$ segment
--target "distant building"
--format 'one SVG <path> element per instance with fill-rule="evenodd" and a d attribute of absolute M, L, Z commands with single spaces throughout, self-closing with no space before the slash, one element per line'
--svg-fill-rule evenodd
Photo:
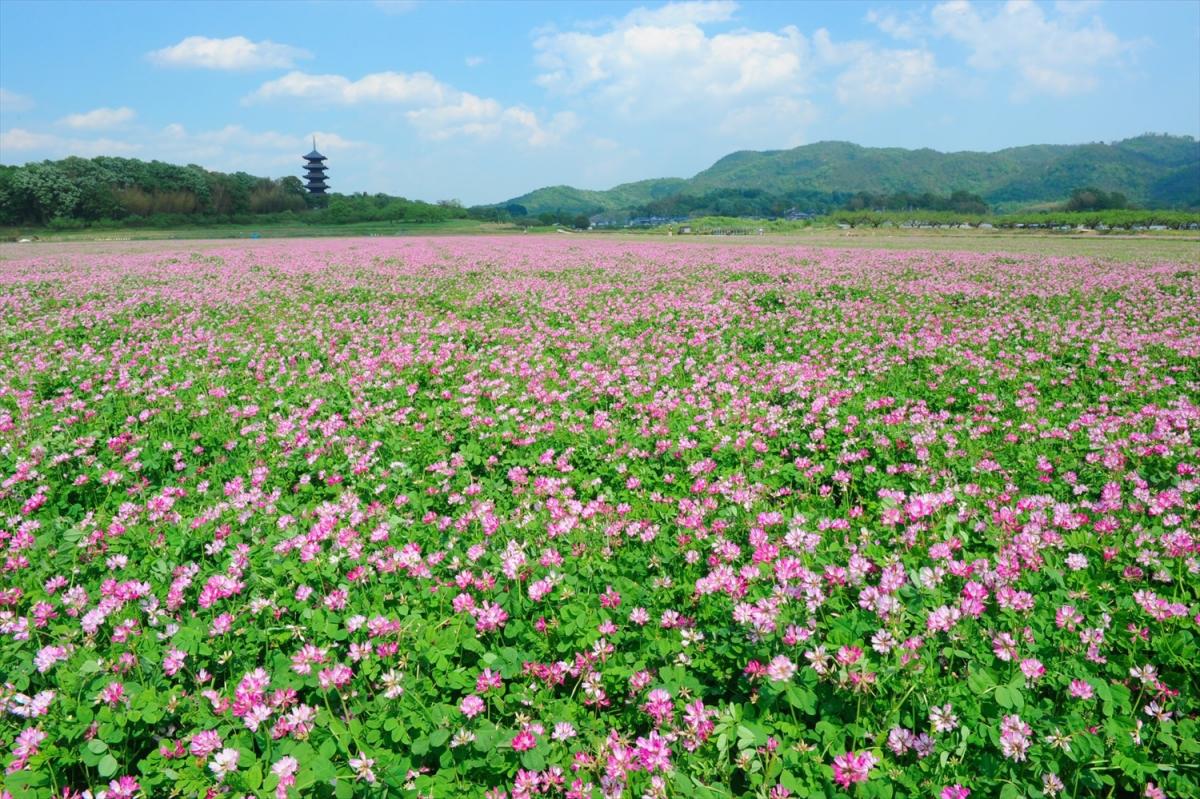
<path fill-rule="evenodd" d="M 323 195 L 327 193 L 328 187 L 325 174 L 328 168 L 324 163 L 328 159 L 317 151 L 314 136 L 313 141 L 313 150 L 303 157 L 306 161 L 305 168 L 306 189 L 312 194 Z"/>

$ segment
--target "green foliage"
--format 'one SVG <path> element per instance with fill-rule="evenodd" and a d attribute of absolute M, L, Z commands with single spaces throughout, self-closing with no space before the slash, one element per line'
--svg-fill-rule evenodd
<path fill-rule="evenodd" d="M 1200 225 L 1200 213 L 1187 211 L 1116 209 L 1100 211 L 1034 211 L 992 215 L 984 213 L 947 211 L 841 211 L 831 214 L 822 221 L 857 228 L 950 226 L 991 224 L 995 228 L 1074 229 L 1080 226 L 1091 229 L 1135 230 L 1140 228 L 1161 227 L 1172 229 L 1182 229 L 1194 224 Z"/>
<path fill-rule="evenodd" d="M 1071 211 L 1090 211 L 1126 209 L 1129 205 L 1128 200 L 1124 194 L 1115 191 L 1109 192 L 1093 187 L 1086 187 L 1072 191 L 1070 198 L 1064 206 L 1064 210 Z"/>
<path fill-rule="evenodd" d="M 821 142 L 781 151 L 743 151 L 730 154 L 688 180 L 660 179 L 620 185 L 608 191 L 588 191 L 565 186 L 545 187 L 507 202 L 525 207 L 528 213 L 643 213 L 653 215 L 779 215 L 789 207 L 825 211 L 840 207 L 857 191 L 873 196 L 942 195 L 955 189 L 978 197 L 986 204 L 1004 210 L 1049 203 L 1060 203 L 1080 186 L 1094 186 L 1106 192 L 1120 192 L 1137 205 L 1158 208 L 1200 208 L 1200 143 L 1188 136 L 1146 135 L 1109 144 L 1021 146 L 992 153 L 965 152 L 943 153 L 928 149 L 868 148 L 845 142 Z"/>
<path fill-rule="evenodd" d="M 915 195 L 903 191 L 894 193 L 874 194 L 867 192 L 858 192 L 845 204 L 845 210 L 856 211 L 866 210 L 883 211 L 908 211 L 917 210 L 948 211 L 960 214 L 983 215 L 988 213 L 988 206 L 981 196 L 962 190 L 957 190 L 946 196 L 940 196 L 931 192 Z"/>
<path fill-rule="evenodd" d="M 155 161 L 111 157 L 83 158 L 71 157 L 58 161 L 48 161 L 17 167 L 0 166 L 0 224 L 45 226 L 57 231 L 89 227 L 175 227 L 183 225 L 262 221 L 299 221 L 311 224 L 342 224 L 385 221 L 436 222 L 466 218 L 468 213 L 455 201 L 433 204 L 382 194 L 330 195 L 324 202 L 308 203 L 312 199 L 297 176 L 271 179 L 240 172 L 229 174 L 209 171 L 195 165 L 181 166 Z"/>
<path fill-rule="evenodd" d="M 642 206 L 656 199 L 678 193 L 687 182 L 677 178 L 661 178 L 622 184 L 606 191 L 595 191 L 578 189 L 568 186 L 557 186 L 542 188 L 500 204 L 507 208 L 513 217 L 546 213 L 573 215 L 581 213 L 591 215 L 604 212 L 630 209 Z M 518 214 L 514 206 L 524 210 Z"/>

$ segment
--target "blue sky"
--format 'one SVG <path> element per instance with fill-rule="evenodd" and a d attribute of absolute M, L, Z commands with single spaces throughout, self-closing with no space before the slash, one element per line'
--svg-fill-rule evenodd
<path fill-rule="evenodd" d="M 1022 144 L 1110 141 L 1150 131 L 1200 136 L 1200 2 L 762 2 L 604 3 L 344 2 L 4 2 L 0 2 L 0 162 L 11 164 L 69 155 L 127 155 L 272 176 L 299 174 L 308 136 L 316 132 L 336 191 L 384 192 L 429 200 L 456 198 L 469 204 L 503 200 L 539 186 L 562 183 L 595 189 L 649 177 L 690 176 L 735 149 L 780 149 L 831 138 L 870 145 L 989 151 Z"/>

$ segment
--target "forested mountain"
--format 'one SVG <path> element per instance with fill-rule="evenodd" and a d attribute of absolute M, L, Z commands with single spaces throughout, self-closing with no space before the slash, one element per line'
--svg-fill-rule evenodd
<path fill-rule="evenodd" d="M 781 216 L 791 209 L 821 213 L 843 208 L 892 210 L 992 208 L 995 212 L 1063 205 L 1079 190 L 1118 193 L 1123 201 L 1142 208 L 1200 209 L 1200 143 L 1188 136 L 1145 135 L 1109 144 L 1023 146 L 990 153 L 870 148 L 844 142 L 822 142 L 781 151 L 743 151 L 729 154 L 690 179 L 667 178 L 643 180 L 600 191 L 561 186 L 543 188 L 503 203 L 471 209 L 471 215 L 482 219 L 537 217 L 586 226 L 588 216 Z M 0 168 L 0 225 L 144 224 L 244 220 L 299 214 L 305 220 L 328 222 L 371 221 L 434 221 L 468 214 L 454 203 L 431 204 L 387 195 L 335 194 L 314 204 L 297 176 L 273 179 L 128 158 L 102 157 L 73 158 Z"/>
<path fill-rule="evenodd" d="M 1076 145 L 1033 145 L 996 151 L 944 153 L 928 149 L 870 148 L 844 142 L 822 142 L 779 151 L 742 151 L 729 154 L 690 179 L 663 179 L 624 184 L 607 191 L 587 191 L 564 186 L 542 188 L 497 205 L 535 215 L 547 212 L 565 214 L 615 212 L 676 214 L 681 213 L 779 213 L 791 206 L 821 211 L 840 206 L 857 193 L 888 195 L 948 195 L 958 190 L 980 196 L 997 211 L 1065 202 L 1075 189 L 1090 187 L 1123 194 L 1133 203 L 1144 207 L 1200 208 L 1200 143 L 1191 137 L 1148 134 L 1119 142 Z"/>

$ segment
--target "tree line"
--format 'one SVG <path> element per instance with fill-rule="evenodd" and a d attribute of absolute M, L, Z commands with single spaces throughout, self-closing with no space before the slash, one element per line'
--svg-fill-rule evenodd
<path fill-rule="evenodd" d="M 146 226 L 293 221 L 312 224 L 375 221 L 440 221 L 467 216 L 465 208 L 453 201 L 434 204 L 381 194 L 334 194 L 323 197 L 309 195 L 299 177 L 264 178 L 242 172 L 222 173 L 194 165 L 181 166 L 157 161 L 102 156 L 90 159 L 75 157 L 16 166 L 0 165 L 0 225 L 25 225 L 57 228 Z"/>

